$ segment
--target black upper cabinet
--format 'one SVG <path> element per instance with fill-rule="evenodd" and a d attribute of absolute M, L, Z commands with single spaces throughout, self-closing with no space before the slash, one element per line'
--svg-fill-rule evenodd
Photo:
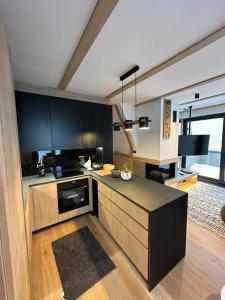
<path fill-rule="evenodd" d="M 83 114 L 83 144 L 84 148 L 89 148 L 102 147 L 103 145 L 103 140 L 101 126 L 101 120 L 104 116 L 103 114 L 102 116 L 101 106 L 103 105 L 94 103 L 87 102 L 83 102 L 82 104 Z"/>
<path fill-rule="evenodd" d="M 16 99 L 17 115 L 18 123 L 19 139 L 21 152 L 25 153 L 30 151 L 39 150 L 47 150 L 52 148 L 51 130 L 50 107 L 50 97 L 36 94 L 20 92 L 15 92 Z"/>
<path fill-rule="evenodd" d="M 103 159 L 105 163 L 112 162 L 112 106 L 88 102 L 46 96 L 22 92 L 16 92 L 16 97 L 19 135 L 21 155 L 37 150 L 63 149 L 72 148 L 88 148 L 103 147 Z"/>
<path fill-rule="evenodd" d="M 83 127 L 83 115 L 82 102 L 53 97 L 51 97 L 51 110 L 52 128 L 53 148 L 79 148 L 83 147 L 83 141 L 82 137 Z"/>
<path fill-rule="evenodd" d="M 103 150 L 103 162 L 106 163 L 112 163 L 113 161 L 113 151 L 112 132 L 112 106 L 110 105 L 101 105 L 100 111 L 102 111 L 98 113 L 102 116 L 101 119 L 101 130 L 102 134 Z"/>

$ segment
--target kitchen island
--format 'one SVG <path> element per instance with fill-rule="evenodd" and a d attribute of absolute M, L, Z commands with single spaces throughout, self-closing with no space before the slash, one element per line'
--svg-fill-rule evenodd
<path fill-rule="evenodd" d="M 55 179 L 54 174 L 48 174 L 42 178 L 35 176 L 24 177 L 24 200 L 28 194 L 29 189 L 48 184 L 55 185 L 54 191 L 58 183 L 75 179 L 78 180 L 85 177 L 89 179 L 89 193 L 92 194 L 90 198 L 90 208 L 79 212 L 84 213 L 91 212 L 96 214 L 102 224 L 113 238 L 119 245 L 148 283 L 149 290 L 153 289 L 168 272 L 185 256 L 186 242 L 187 208 L 187 194 L 177 190 L 135 175 L 131 181 L 123 181 L 119 178 L 113 178 L 110 176 L 100 176 L 91 171 L 84 171 L 82 175 L 60 179 Z M 57 194 L 55 193 L 53 198 L 51 194 L 51 201 L 55 201 L 55 210 L 57 210 Z M 54 215 L 54 221 L 51 225 L 64 220 Z M 69 218 L 80 214 L 69 214 Z M 38 210 L 40 220 L 40 209 Z M 95 187 L 98 191 L 93 191 Z M 45 190 L 48 191 L 47 185 Z"/>

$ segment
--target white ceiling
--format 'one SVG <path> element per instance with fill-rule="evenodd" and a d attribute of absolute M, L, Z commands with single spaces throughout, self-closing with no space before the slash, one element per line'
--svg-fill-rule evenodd
<path fill-rule="evenodd" d="M 157 74 L 142 82 L 137 86 L 138 102 L 142 102 L 149 99 L 155 98 L 161 95 L 174 91 L 178 89 L 207 79 L 225 73 L 225 38 L 223 38 L 208 46 L 188 57 Z M 124 95 L 125 101 L 129 102 L 129 99 L 134 99 L 134 88 L 130 88 Z M 120 94 L 112 99 L 113 102 L 118 102 L 121 98 Z"/>
<path fill-rule="evenodd" d="M 5 24 L 12 54 L 14 77 L 17 80 L 56 88 L 83 32 L 97 2 L 97 0 L 68 0 L 64 1 L 60 0 L 0 0 L 0 14 Z"/>
<path fill-rule="evenodd" d="M 181 108 L 186 108 L 191 105 L 192 105 L 194 110 L 195 109 L 210 106 L 222 104 L 225 104 L 225 77 L 224 79 L 218 80 L 214 82 L 208 83 L 192 89 L 182 92 L 173 95 L 168 98 L 172 99 L 175 103 L 181 104 Z M 195 93 L 199 93 L 199 99 L 195 99 Z M 213 97 L 215 95 L 219 95 L 215 97 Z M 209 97 L 209 99 L 206 98 Z"/>
<path fill-rule="evenodd" d="M 111 16 L 100 33 L 91 49 L 84 60 L 68 87 L 69 90 L 92 93 L 103 96 L 108 94 L 120 86 L 119 76 L 137 63 L 140 67 L 140 74 L 157 65 L 167 59 L 219 28 L 225 25 L 225 1 L 197 0 L 174 0 L 170 1 L 160 0 L 143 0 L 139 1 L 133 0 L 121 0 L 115 8 Z M 151 97 L 151 90 L 148 83 L 146 82 L 141 85 L 139 89 L 146 98 Z M 160 85 L 163 89 L 164 82 Z M 191 72 L 195 72 L 193 67 Z M 185 69 L 184 71 L 183 78 L 185 75 Z"/>
<path fill-rule="evenodd" d="M 211 33 L 225 25 L 225 0 L 120 0 L 90 49 L 66 90 L 101 96 L 105 96 L 121 86 L 119 76 L 137 64 L 141 67 L 138 76 L 159 64 Z M 55 0 L 0 0 L 0 11 L 5 23 L 11 46 L 15 80 L 23 81 L 53 87 L 57 86 L 87 23 L 96 4 L 97 0 L 69 0 L 65 1 Z M 225 37 L 154 76 L 138 84 L 138 101 L 141 102 L 220 74 L 225 72 Z M 125 92 L 125 99 L 128 103 L 134 100 L 134 89 L 132 88 Z M 223 84 L 214 85 L 213 93 L 221 93 Z M 118 95 L 113 101 L 120 101 L 122 95 Z M 191 92 L 186 94 L 185 99 L 190 97 Z"/>

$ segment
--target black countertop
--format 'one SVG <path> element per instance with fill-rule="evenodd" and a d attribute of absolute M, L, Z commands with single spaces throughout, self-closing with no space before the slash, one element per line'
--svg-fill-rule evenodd
<path fill-rule="evenodd" d="M 133 176 L 132 180 L 128 181 L 124 181 L 119 178 L 114 178 L 110 175 L 106 176 L 100 176 L 91 171 L 84 171 L 84 176 L 91 176 L 96 179 L 100 181 L 138 205 L 148 211 L 151 212 L 187 194 L 187 193 L 181 191 L 164 185 L 153 181 L 148 179 L 143 178 L 136 175 Z M 36 175 L 23 178 L 24 206 L 26 206 L 26 203 L 28 192 L 29 187 L 35 185 L 43 184 L 76 178 L 77 176 L 70 178 L 56 179 L 53 174 L 48 174 L 44 177 L 40 177 Z M 78 177 L 83 177 L 80 174 Z"/>
<path fill-rule="evenodd" d="M 128 181 L 121 180 L 120 178 L 114 178 L 110 175 L 106 176 L 101 176 L 94 174 L 93 178 L 94 177 L 114 190 L 119 193 L 146 210 L 151 212 L 187 194 L 187 193 L 181 191 L 164 185 L 153 181 L 148 179 L 143 178 L 136 175 L 133 176 L 132 180 Z"/>

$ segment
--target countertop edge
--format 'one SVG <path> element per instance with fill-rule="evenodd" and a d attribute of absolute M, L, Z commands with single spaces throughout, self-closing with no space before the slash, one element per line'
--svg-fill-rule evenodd
<path fill-rule="evenodd" d="M 56 182 L 67 181 L 76 179 L 81 178 L 90 177 L 101 182 L 119 194 L 126 198 L 146 211 L 150 213 L 172 202 L 173 200 L 169 201 L 169 202 L 164 204 L 157 208 L 151 210 L 142 205 L 129 197 L 125 194 L 106 183 L 101 176 L 98 175 L 90 171 L 84 171 L 87 173 L 81 175 L 64 178 L 58 179 L 56 179 L 52 173 L 48 175 L 49 179 L 45 177 L 43 177 L 44 182 L 40 181 L 40 182 L 29 183 L 30 178 L 26 177 L 22 178 L 23 195 L 24 211 L 26 208 L 29 188 L 40 185 L 52 183 Z M 188 193 L 183 191 L 177 190 L 178 191 L 180 195 L 179 196 L 174 198 L 174 200 L 188 194 Z M 175 190 L 172 187 L 166 186 L 166 188 Z M 41 180 L 41 177 L 37 177 L 37 179 Z M 141 178 L 143 177 L 141 177 L 136 175 L 136 177 Z M 26 178 L 28 179 L 26 183 Z"/>

